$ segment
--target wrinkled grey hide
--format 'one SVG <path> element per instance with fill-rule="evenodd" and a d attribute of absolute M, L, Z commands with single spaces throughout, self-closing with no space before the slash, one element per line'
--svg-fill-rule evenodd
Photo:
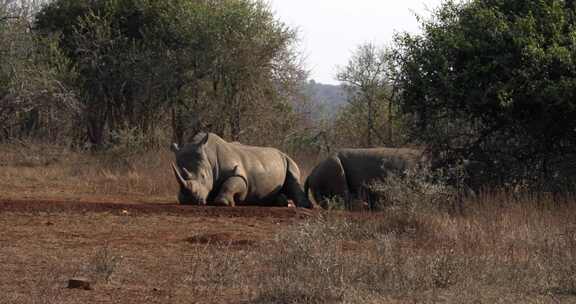
<path fill-rule="evenodd" d="M 214 133 L 199 133 L 192 142 L 179 149 L 175 143 L 172 147 L 176 157 L 176 164 L 172 164 L 173 170 L 180 187 L 179 202 L 183 204 L 233 206 L 244 203 L 257 204 L 272 206 L 287 206 L 287 198 L 293 200 L 296 206 L 309 208 L 311 206 L 303 191 L 300 181 L 300 170 L 294 161 L 284 153 L 273 148 L 249 146 L 238 143 L 228 143 Z"/>
<path fill-rule="evenodd" d="M 323 161 L 315 167 L 308 177 L 305 184 L 305 191 L 307 195 L 311 192 L 312 196 L 316 203 L 324 208 L 328 207 L 329 199 L 337 196 L 343 198 L 347 202 L 360 196 L 363 188 L 372 182 L 385 179 L 390 174 L 402 174 L 407 170 L 414 168 L 427 160 L 422 155 L 422 151 L 404 148 L 397 149 L 393 148 L 373 148 L 371 149 L 343 149 L 334 154 Z"/>

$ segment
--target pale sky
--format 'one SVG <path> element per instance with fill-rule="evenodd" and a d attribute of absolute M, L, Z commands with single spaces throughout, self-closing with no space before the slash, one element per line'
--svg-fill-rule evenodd
<path fill-rule="evenodd" d="M 337 70 L 337 66 L 345 66 L 357 46 L 366 42 L 370 42 L 380 45 L 389 45 L 395 32 L 407 32 L 415 33 L 419 31 L 415 15 L 428 16 L 430 11 L 438 6 L 443 0 L 269 0 L 278 18 L 290 26 L 299 30 L 301 45 L 300 49 L 305 57 L 307 69 L 311 71 L 310 78 L 322 83 L 337 84 L 335 77 Z"/>

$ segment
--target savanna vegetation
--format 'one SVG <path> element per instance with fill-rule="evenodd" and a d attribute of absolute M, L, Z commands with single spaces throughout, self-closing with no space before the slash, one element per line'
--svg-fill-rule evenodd
<path fill-rule="evenodd" d="M 77 149 L 104 151 L 121 147 L 128 151 L 141 151 L 162 148 L 171 141 L 183 143 L 200 130 L 214 132 L 228 139 L 253 144 L 275 146 L 294 154 L 313 155 L 340 147 L 403 146 L 408 145 L 426 147 L 434 157 L 437 167 L 455 166 L 465 160 L 474 162 L 477 187 L 521 183 L 549 191 L 559 191 L 571 184 L 574 173 L 576 126 L 573 100 L 574 66 L 574 8 L 570 1 L 445 1 L 429 18 L 420 20 L 422 32 L 418 34 L 399 33 L 388 48 L 368 43 L 359 46 L 345 66 L 340 67 L 336 76 L 347 102 L 334 111 L 316 94 L 326 88 L 309 81 L 298 48 L 298 31 L 280 21 L 266 2 L 247 0 L 211 1 L 177 0 L 162 3 L 144 0 L 54 1 L 3 2 L 0 34 L 2 39 L 0 125 L 2 141 L 27 140 L 50 142 Z"/>
<path fill-rule="evenodd" d="M 305 125 L 297 110 L 302 108 L 297 88 L 306 77 L 296 49 L 296 31 L 278 21 L 263 1 L 174 1 L 166 2 L 129 0 L 124 1 L 50 1 L 29 19 L 7 4 L 4 9 L 11 18 L 4 21 L 4 33 L 18 35 L 23 41 L 19 47 L 28 51 L 24 54 L 11 46 L 12 56 L 34 66 L 38 83 L 30 81 L 30 88 L 22 88 L 21 80 L 27 67 L 9 71 L 14 64 L 9 56 L 5 56 L 7 73 L 5 84 L 7 102 L 3 106 L 11 120 L 3 121 L 3 141 L 17 138 L 46 138 L 45 129 L 53 130 L 50 135 L 61 143 L 77 147 L 89 146 L 101 150 L 126 142 L 132 142 L 146 150 L 171 141 L 182 142 L 199 130 L 211 130 L 232 139 L 279 146 L 286 135 Z M 8 101 L 28 99 L 27 92 L 42 92 L 47 96 L 38 97 L 25 106 L 9 107 Z M 60 104 L 67 99 L 74 107 L 42 107 L 48 98 Z"/>
<path fill-rule="evenodd" d="M 485 0 L 445 1 L 427 18 L 420 18 L 421 33 L 399 33 L 386 48 L 369 43 L 360 45 L 336 75 L 343 85 L 336 88 L 309 81 L 298 48 L 298 31 L 279 21 L 265 1 L 255 0 L 95 0 L 5 1 L 0 1 L 0 201 L 62 200 L 72 203 L 115 202 L 121 205 L 103 212 L 64 210 L 38 212 L 23 206 L 0 214 L 0 303 L 81 303 L 88 302 L 157 303 L 496 303 L 576 303 L 576 233 L 574 187 L 576 172 L 576 7 L 572 0 Z M 168 164 L 174 157 L 167 149 L 169 142 L 185 142 L 199 130 L 214 132 L 229 140 L 278 147 L 296 157 L 306 173 L 322 155 L 340 147 L 408 146 L 424 148 L 434 157 L 432 178 L 413 171 L 404 178 L 392 177 L 370 187 L 381 212 L 369 214 L 334 211 L 312 212 L 286 209 L 294 217 L 258 217 L 248 211 L 243 217 L 134 213 L 126 203 L 154 204 L 175 202 L 177 187 Z M 68 278 L 82 276 L 94 283 L 94 290 L 82 293 L 64 288 Z M 459 181 L 473 182 L 477 196 L 465 196 L 459 190 Z M 459 170 L 472 163 L 472 172 Z"/>
<path fill-rule="evenodd" d="M 400 34 L 397 38 L 396 58 L 399 62 L 397 79 L 402 91 L 398 100 L 399 110 L 408 118 L 407 133 L 411 139 L 430 145 L 437 155 L 447 163 L 462 158 L 479 161 L 482 165 L 483 184 L 494 186 L 522 181 L 533 187 L 543 187 L 547 191 L 558 191 L 568 183 L 573 183 L 576 147 L 575 65 L 576 53 L 575 42 L 572 38 L 576 29 L 576 13 L 573 1 L 447 1 L 435 11 L 432 18 L 420 21 L 424 32 L 420 35 Z"/>

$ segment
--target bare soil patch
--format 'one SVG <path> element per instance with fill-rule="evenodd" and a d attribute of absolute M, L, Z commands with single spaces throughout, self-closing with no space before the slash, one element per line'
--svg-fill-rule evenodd
<path fill-rule="evenodd" d="M 568 206 L 548 210 L 524 206 L 472 208 L 469 216 L 458 217 L 436 214 L 318 212 L 293 208 L 238 207 L 230 208 L 182 206 L 171 204 L 138 204 L 123 200 L 115 202 L 87 202 L 36 200 L 0 200 L 0 303 L 244 303 L 251 304 L 276 303 L 576 303 L 575 282 L 576 241 L 574 211 Z M 70 279 L 81 278 L 89 282 L 91 290 L 67 289 Z"/>
<path fill-rule="evenodd" d="M 170 204 L 137 204 L 126 202 L 106 203 L 96 202 L 0 200 L 0 303 L 238 303 L 243 300 L 248 300 L 254 291 L 238 290 L 238 285 L 246 286 L 241 282 L 235 282 L 236 262 L 255 254 L 281 231 L 298 221 L 313 215 L 310 211 L 292 208 L 269 208 L 247 207 L 230 208 L 181 206 Z M 69 280 L 76 277 L 86 277 L 93 283 L 93 291 L 66 289 Z M 248 279 L 242 275 L 241 281 Z"/>
<path fill-rule="evenodd" d="M 80 213 L 84 212 L 107 213 L 122 215 L 143 215 L 158 214 L 184 216 L 199 217 L 215 217 L 232 218 L 236 217 L 247 218 L 251 217 L 260 218 L 290 219 L 295 218 L 304 218 L 315 215 L 314 211 L 298 208 L 266 208 L 251 206 L 242 206 L 233 208 L 202 206 L 187 206 L 171 203 L 150 203 L 144 204 L 125 201 L 106 202 L 84 201 L 77 202 L 73 201 L 51 200 L 28 200 L 0 199 L 0 211 L 5 212 L 40 212 L 63 213 L 69 212 Z"/>

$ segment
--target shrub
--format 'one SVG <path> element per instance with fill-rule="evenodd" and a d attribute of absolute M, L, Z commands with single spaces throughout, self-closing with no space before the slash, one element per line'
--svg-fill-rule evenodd
<path fill-rule="evenodd" d="M 398 100 L 403 113 L 413 122 L 408 125 L 411 140 L 430 145 L 444 161 L 451 163 L 461 159 L 473 159 L 484 163 L 485 187 L 526 180 L 534 188 L 551 179 L 557 180 L 559 176 L 572 177 L 562 164 L 574 163 L 576 142 L 576 109 L 574 96 L 576 84 L 576 40 L 570 38 L 576 23 L 573 1 L 510 0 L 496 1 L 473 0 L 469 1 L 445 1 L 427 18 L 419 19 L 423 32 L 415 35 L 405 33 L 396 37 L 398 63 L 400 67 L 398 78 L 402 96 Z"/>

